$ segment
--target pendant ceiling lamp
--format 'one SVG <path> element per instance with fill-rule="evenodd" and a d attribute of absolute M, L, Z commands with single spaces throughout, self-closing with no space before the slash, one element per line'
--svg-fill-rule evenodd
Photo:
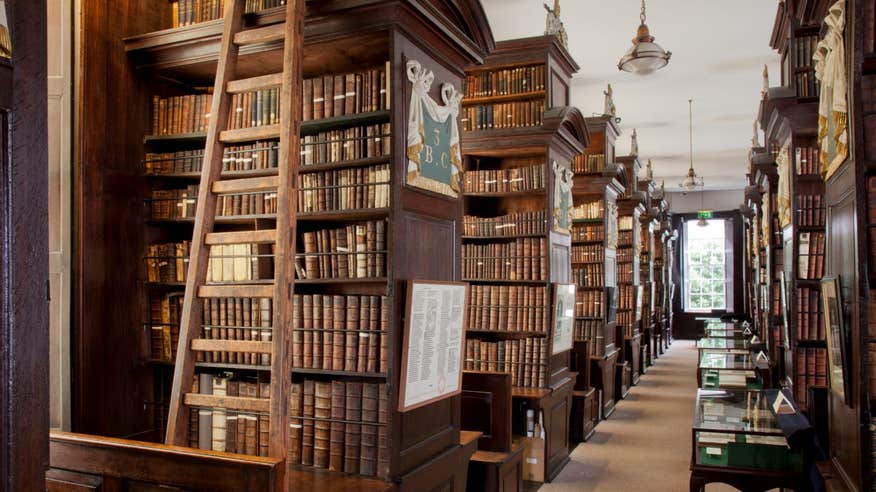
<path fill-rule="evenodd" d="M 692 125 L 692 99 L 689 99 L 689 125 L 690 133 L 689 131 L 690 153 L 690 166 L 686 177 L 678 186 L 688 193 L 704 186 L 704 182 L 702 177 L 697 175 L 694 169 L 693 164 Z"/>
<path fill-rule="evenodd" d="M 637 30 L 637 35 L 632 41 L 632 46 L 624 55 L 618 63 L 619 70 L 634 73 L 640 75 L 645 75 L 650 74 L 666 66 L 669 62 L 671 56 L 671 52 L 665 50 L 660 46 L 654 42 L 655 38 L 650 35 L 649 29 L 645 22 L 646 20 L 645 0 L 642 0 L 640 18 L 640 24 Z"/>

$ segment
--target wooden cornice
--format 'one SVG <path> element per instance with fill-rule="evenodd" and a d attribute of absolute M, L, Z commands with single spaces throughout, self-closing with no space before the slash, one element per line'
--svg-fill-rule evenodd
<path fill-rule="evenodd" d="M 546 130 L 554 133 L 562 137 L 565 143 L 579 154 L 583 152 L 590 142 L 590 135 L 586 121 L 579 109 L 571 106 L 553 108 L 545 112 L 543 120 L 543 126 Z"/>
<path fill-rule="evenodd" d="M 601 132 L 606 133 L 607 138 L 610 135 L 613 141 L 621 134 L 619 127 L 618 127 L 614 116 L 608 115 L 602 115 L 598 116 L 585 117 L 587 125 L 592 135 Z"/>
<path fill-rule="evenodd" d="M 462 133 L 462 150 L 465 155 L 490 156 L 523 155 L 545 153 L 549 147 L 560 150 L 569 157 L 583 153 L 589 142 L 589 133 L 583 117 L 577 107 L 556 107 L 545 112 L 542 126 L 507 129 L 494 129 L 466 132 Z"/>
<path fill-rule="evenodd" d="M 568 77 L 578 72 L 580 68 L 566 48 L 562 44 L 557 36 L 551 35 L 542 35 L 533 37 L 521 38 L 497 42 L 494 49 L 484 61 L 484 65 L 506 65 L 531 63 L 539 60 L 544 61 L 548 55 L 560 66 Z"/>

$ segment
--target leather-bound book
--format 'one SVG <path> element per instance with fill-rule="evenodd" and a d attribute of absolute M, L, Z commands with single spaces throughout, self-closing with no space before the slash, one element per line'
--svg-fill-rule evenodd
<path fill-rule="evenodd" d="M 368 372 L 379 372 L 383 370 L 380 358 L 381 352 L 381 344 L 385 342 L 384 337 L 380 332 L 380 320 L 381 298 L 377 296 L 368 296 L 368 338 L 366 339 L 360 339 L 362 344 L 367 340 L 367 363 L 364 370 Z"/>
<path fill-rule="evenodd" d="M 381 425 L 378 429 L 377 464 L 377 468 L 376 473 L 378 477 L 386 478 L 389 473 L 389 435 L 388 430 L 389 406 L 389 395 L 385 384 L 380 384 L 378 388 L 378 421 Z"/>
<path fill-rule="evenodd" d="M 329 464 L 330 431 L 331 405 L 331 398 L 332 386 L 330 382 L 317 381 L 315 384 L 314 415 L 314 466 L 318 468 L 327 468 Z"/>
<path fill-rule="evenodd" d="M 212 408 L 212 428 L 211 449 L 214 451 L 226 451 L 225 447 L 226 439 L 226 409 L 218 407 Z M 213 395 L 221 397 L 227 396 L 227 380 L 225 377 L 213 377 L 212 392 Z"/>
<path fill-rule="evenodd" d="M 199 426 L 198 435 L 199 437 L 198 448 L 208 450 L 212 450 L 212 427 L 213 413 L 211 408 L 199 408 Z M 200 374 L 198 385 L 200 394 L 212 394 L 213 388 L 213 376 L 210 374 Z"/>
<path fill-rule="evenodd" d="M 347 382 L 345 390 L 346 402 L 344 419 L 348 422 L 345 427 L 344 448 L 344 472 L 349 473 L 358 473 L 361 442 L 361 424 L 357 423 L 361 420 L 362 388 L 362 383 L 356 382 Z"/>
<path fill-rule="evenodd" d="M 303 322 L 302 363 L 299 367 L 308 368 L 313 368 L 313 338 L 314 332 L 312 331 L 314 327 L 313 322 L 313 295 L 306 294 L 302 296 L 302 318 Z"/>
<path fill-rule="evenodd" d="M 377 384 L 367 383 L 363 383 L 362 406 L 362 419 L 360 458 L 359 474 L 367 476 L 375 476 L 376 470 L 377 426 L 368 423 L 377 423 L 378 419 L 378 395 L 379 389 Z"/>
<path fill-rule="evenodd" d="M 303 384 L 303 402 L 302 406 L 303 410 L 302 436 L 302 456 L 301 463 L 305 465 L 313 465 L 314 461 L 314 421 L 312 420 L 315 414 L 315 382 L 312 380 L 305 380 Z"/>
<path fill-rule="evenodd" d="M 313 297 L 313 325 L 314 327 L 312 349 L 312 363 L 310 367 L 315 368 L 322 368 L 323 353 L 322 338 L 324 328 L 322 316 L 323 314 L 323 296 L 316 293 Z"/>
<path fill-rule="evenodd" d="M 345 301 L 345 296 L 335 295 L 332 302 L 333 306 L 332 343 L 332 351 L 331 368 L 334 370 L 344 370 L 345 364 L 345 324 L 347 312 Z"/>
<path fill-rule="evenodd" d="M 303 421 L 301 418 L 303 410 L 303 383 L 292 383 L 290 389 L 289 413 L 290 417 L 289 442 L 289 447 L 287 457 L 289 464 L 301 464 L 301 454 Z"/>
<path fill-rule="evenodd" d="M 345 346 L 343 371 L 356 371 L 358 352 L 359 334 L 358 330 L 359 326 L 360 300 L 360 296 L 347 296 L 347 303 L 346 318 L 344 323 L 345 335 Z"/>
<path fill-rule="evenodd" d="M 323 311 L 322 326 L 323 330 L 322 335 L 323 339 L 322 348 L 322 363 L 321 368 L 327 370 L 332 370 L 333 346 L 333 333 L 332 335 L 334 310 L 333 305 L 334 296 L 328 295 L 323 295 Z"/>
<path fill-rule="evenodd" d="M 258 455 L 265 457 L 269 455 L 270 435 L 270 417 L 266 414 L 258 414 Z M 258 392 L 258 398 L 263 399 L 270 399 L 270 383 L 262 382 L 257 384 Z"/>
<path fill-rule="evenodd" d="M 330 434 L 329 463 L 329 469 L 333 471 L 343 471 L 344 466 L 345 425 L 343 421 L 345 419 L 346 393 L 345 382 L 336 380 L 331 382 L 331 413 Z"/>
<path fill-rule="evenodd" d="M 226 411 L 226 434 L 225 451 L 231 453 L 235 453 L 239 452 L 237 442 L 237 432 L 238 412 L 232 411 Z M 235 397 L 239 396 L 239 382 L 227 378 L 226 389 L 226 394 L 230 397 Z"/>

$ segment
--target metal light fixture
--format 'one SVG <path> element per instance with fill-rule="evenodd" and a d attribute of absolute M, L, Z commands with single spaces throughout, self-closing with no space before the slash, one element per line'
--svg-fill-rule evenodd
<path fill-rule="evenodd" d="M 660 46 L 654 42 L 655 38 L 650 35 L 649 29 L 645 22 L 646 20 L 645 0 L 642 0 L 640 18 L 640 24 L 637 30 L 637 35 L 632 41 L 633 45 L 624 55 L 618 63 L 619 70 L 634 73 L 640 75 L 645 75 L 650 74 L 666 66 L 669 62 L 671 56 L 671 52 L 665 50 Z"/>
<path fill-rule="evenodd" d="M 686 177 L 678 186 L 687 192 L 695 191 L 696 189 L 704 186 L 704 182 L 702 176 L 697 176 L 694 170 L 692 152 L 693 154 L 692 137 L 692 99 L 689 99 L 689 126 L 690 134 L 689 132 L 690 152 L 690 166 Z"/>

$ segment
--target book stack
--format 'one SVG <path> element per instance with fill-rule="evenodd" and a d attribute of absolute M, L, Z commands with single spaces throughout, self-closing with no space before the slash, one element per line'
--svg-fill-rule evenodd
<path fill-rule="evenodd" d="M 391 127 L 390 123 L 384 123 L 322 132 L 304 136 L 300 139 L 301 155 L 301 165 L 305 166 L 321 164 L 341 163 L 346 161 L 387 156 L 391 156 Z"/>
<path fill-rule="evenodd" d="M 632 241 L 633 217 L 629 215 L 618 217 L 619 242 L 625 244 L 632 245 Z"/>
<path fill-rule="evenodd" d="M 376 278 L 386 276 L 386 220 L 374 220 L 365 222 L 360 222 L 333 229 L 322 229 L 303 233 L 303 254 L 296 255 L 296 273 L 300 279 L 335 279 Z"/>
<path fill-rule="evenodd" d="M 173 28 L 181 27 L 203 22 L 219 19 L 223 17 L 225 0 L 172 0 L 172 10 Z M 246 0 L 245 7 L 247 13 L 257 12 L 264 9 L 285 5 L 285 0 Z"/>
<path fill-rule="evenodd" d="M 605 355 L 605 342 L 603 332 L 604 321 L 601 319 L 576 319 L 574 327 L 574 339 L 577 341 L 590 341 L 589 350 L 591 356 L 598 357 Z"/>
<path fill-rule="evenodd" d="M 548 308 L 550 303 L 547 287 L 504 285 L 472 285 L 470 289 L 468 311 L 469 329 L 476 331 L 500 331 L 546 333 L 550 315 Z"/>
<path fill-rule="evenodd" d="M 541 238 L 520 238 L 508 243 L 480 244 L 466 244 L 462 245 L 463 263 L 462 273 L 464 278 L 483 280 L 547 280 L 547 238 Z"/>
<path fill-rule="evenodd" d="M 316 381 L 307 379 L 302 382 L 292 384 L 289 408 L 290 418 L 290 435 L 288 457 L 290 463 L 360 475 L 385 477 L 388 473 L 388 440 L 386 436 L 389 411 L 388 390 L 384 384 L 336 381 Z"/>
<path fill-rule="evenodd" d="M 461 122 L 464 131 L 472 131 L 498 129 L 505 129 L 538 126 L 542 126 L 545 107 L 545 102 L 542 98 L 536 100 L 501 103 L 471 106 L 463 108 Z"/>
<path fill-rule="evenodd" d="M 391 73 L 389 61 L 385 65 L 360 72 L 322 76 L 303 80 L 302 89 L 303 93 L 302 116 L 304 121 L 323 119 L 390 109 L 390 83 L 387 75 Z"/>
<path fill-rule="evenodd" d="M 635 257 L 633 249 L 629 244 L 625 245 L 619 244 L 616 254 L 616 258 L 619 263 L 631 263 Z M 632 265 L 626 265 L 630 267 L 630 272 L 628 276 L 623 275 L 619 271 L 618 276 L 620 278 L 631 278 L 632 274 Z M 623 231 L 620 237 L 623 238 Z"/>
<path fill-rule="evenodd" d="M 821 232 L 801 232 L 799 236 L 798 278 L 803 279 L 817 280 L 822 278 L 824 271 L 825 234 Z"/>
<path fill-rule="evenodd" d="M 492 342 L 475 339 L 466 339 L 465 370 L 511 373 L 512 386 L 525 387 L 544 387 L 546 383 L 546 366 L 542 361 L 546 360 L 548 338 L 528 338 L 520 340 L 504 340 L 496 342 Z"/>
<path fill-rule="evenodd" d="M 547 233 L 547 212 L 543 210 L 518 212 L 496 217 L 483 217 L 467 215 L 463 218 L 463 236 L 488 238 L 497 237 L 510 237 L 522 235 L 542 235 Z"/>
<path fill-rule="evenodd" d="M 272 298 L 204 298 L 202 302 L 202 328 L 200 338 L 215 340 L 230 340 L 270 342 L 272 338 Z M 269 366 L 271 358 L 269 354 L 226 352 L 218 351 L 197 351 L 197 362 Z"/>
<path fill-rule="evenodd" d="M 150 297 L 150 353 L 151 359 L 169 362 L 175 361 L 177 352 L 179 333 L 180 317 L 183 301 L 183 292 L 175 292 L 166 294 L 158 298 Z"/>
<path fill-rule="evenodd" d="M 390 164 L 380 164 L 375 166 L 322 171 L 299 175 L 298 211 L 304 213 L 369 209 L 390 207 Z"/>
<path fill-rule="evenodd" d="M 573 264 L 579 263 L 584 264 L 599 264 L 604 263 L 605 257 L 604 258 L 605 250 L 603 246 L 598 244 L 590 244 L 586 245 L 573 245 L 571 251 L 571 260 Z"/>
<path fill-rule="evenodd" d="M 279 111 L 279 88 L 257 90 L 232 95 L 227 129 L 231 130 L 257 127 L 278 124 L 280 116 Z"/>
<path fill-rule="evenodd" d="M 586 291 L 580 291 L 576 293 L 576 301 L 575 316 L 581 318 L 601 318 L 605 315 L 602 302 L 604 296 L 601 291 L 591 290 Z"/>
<path fill-rule="evenodd" d="M 629 256 L 631 256 L 627 251 L 622 255 L 619 253 L 624 250 L 618 250 L 619 254 L 618 253 L 617 275 L 618 278 L 629 279 L 633 278 L 633 269 L 634 271 L 632 260 Z M 629 280 L 623 280 L 619 283 L 629 283 Z M 621 260 L 621 256 L 629 259 Z"/>
<path fill-rule="evenodd" d="M 797 287 L 797 324 L 796 328 L 798 340 L 825 340 L 823 310 L 819 288 L 805 287 Z"/>
<path fill-rule="evenodd" d="M 507 169 L 467 171 L 464 175 L 464 192 L 469 194 L 476 193 L 503 193 L 540 190 L 545 189 L 545 167 L 542 163 L 531 166 Z"/>
<path fill-rule="evenodd" d="M 263 252 L 259 251 L 259 245 L 253 244 L 229 244 L 227 245 L 214 245 L 210 246 L 207 274 L 206 281 L 211 283 L 248 282 L 255 280 L 273 278 L 273 245 L 263 245 Z M 186 257 L 185 264 L 189 261 Z"/>
<path fill-rule="evenodd" d="M 152 134 L 157 136 L 162 135 L 171 135 L 206 132 L 209 121 L 209 115 L 212 104 L 212 94 L 204 93 L 167 97 L 153 96 L 152 109 Z"/>
<path fill-rule="evenodd" d="M 190 409 L 189 443 L 190 447 L 208 450 L 257 456 L 267 456 L 269 439 L 269 417 L 265 414 L 233 411 L 222 408 L 199 407 Z M 251 378 L 242 378 L 233 373 L 218 375 L 204 373 L 195 376 L 192 392 L 217 396 L 269 399 L 270 384 Z"/>
<path fill-rule="evenodd" d="M 183 189 L 161 190 L 153 190 L 151 200 L 149 200 L 150 218 L 157 220 L 168 220 L 193 218 L 195 214 L 198 192 L 198 185 L 190 185 Z M 276 198 L 276 192 L 254 192 L 250 193 L 229 194 L 218 196 L 216 212 L 216 217 L 225 217 L 263 215 L 275 214 L 277 205 Z"/>
<path fill-rule="evenodd" d="M 819 96 L 820 90 L 820 81 L 815 76 L 815 72 L 812 70 L 807 70 L 795 74 L 795 80 L 797 92 L 797 96 L 801 98 L 815 98 Z"/>
<path fill-rule="evenodd" d="M 604 200 L 598 200 L 596 201 L 582 203 L 573 207 L 571 212 L 573 219 L 586 220 L 604 219 L 605 211 Z"/>
<path fill-rule="evenodd" d="M 817 34 L 805 35 L 795 38 L 792 45 L 793 51 L 792 55 L 795 72 L 795 79 L 798 97 L 817 97 L 820 85 L 815 76 L 813 65 L 812 57 L 817 47 L 819 38 Z"/>
<path fill-rule="evenodd" d="M 574 282 L 577 285 L 584 287 L 590 287 L 601 286 L 605 284 L 605 267 L 604 263 L 594 263 L 592 264 L 584 264 L 573 267 L 572 272 L 572 278 Z"/>
<path fill-rule="evenodd" d="M 147 281 L 153 283 L 178 283 L 186 281 L 190 243 L 188 240 L 176 243 L 171 243 L 153 244 L 148 246 L 145 258 L 147 275 Z"/>
<path fill-rule="evenodd" d="M 581 174 L 600 174 L 604 171 L 605 165 L 605 154 L 580 154 L 575 157 L 572 162 L 572 170 L 576 175 Z"/>
<path fill-rule="evenodd" d="M 797 225 L 807 227 L 823 227 L 825 224 L 825 211 L 822 195 L 797 195 L 798 209 L 796 210 L 797 216 Z"/>
<path fill-rule="evenodd" d="M 801 146 L 796 148 L 796 160 L 796 171 L 798 176 L 815 176 L 820 177 L 821 169 L 820 170 L 819 149 L 816 145 L 812 145 L 808 146 Z"/>
<path fill-rule="evenodd" d="M 598 224 L 575 224 L 571 231 L 571 241 L 592 242 L 601 242 L 605 240 L 604 229 L 604 225 L 600 223 Z"/>
<path fill-rule="evenodd" d="M 253 144 L 228 146 L 224 149 L 223 166 L 223 171 L 247 171 L 267 169 L 277 169 L 278 149 L 276 141 L 258 141 Z M 191 173 L 200 173 L 202 168 L 204 149 L 197 149 L 167 153 L 147 153 L 144 160 L 145 174 L 155 176 Z"/>
<path fill-rule="evenodd" d="M 466 76 L 463 90 L 465 98 L 476 97 L 484 97 L 517 94 L 524 94 L 531 92 L 545 90 L 545 65 L 540 65 L 529 66 L 471 73 Z"/>
<path fill-rule="evenodd" d="M 302 368 L 364 373 L 383 373 L 387 372 L 387 342 L 386 335 L 389 319 L 389 302 L 387 297 L 360 295 L 344 295 L 296 294 L 293 298 L 292 339 L 292 364 L 294 368 Z"/>
<path fill-rule="evenodd" d="M 623 327 L 625 336 L 630 337 L 634 335 L 634 325 L 633 321 L 635 305 L 635 286 L 629 283 L 618 285 L 619 291 L 617 317 L 616 321 L 618 325 Z M 630 265 L 619 265 L 618 276 L 624 275 L 620 271 L 620 266 L 632 266 Z M 628 275 L 632 275 L 631 270 Z"/>
<path fill-rule="evenodd" d="M 827 369 L 826 358 L 827 354 L 826 349 L 820 348 L 797 348 L 796 357 L 796 368 L 795 397 L 798 402 L 805 403 L 807 394 L 807 387 L 814 385 L 823 386 L 827 385 Z"/>

